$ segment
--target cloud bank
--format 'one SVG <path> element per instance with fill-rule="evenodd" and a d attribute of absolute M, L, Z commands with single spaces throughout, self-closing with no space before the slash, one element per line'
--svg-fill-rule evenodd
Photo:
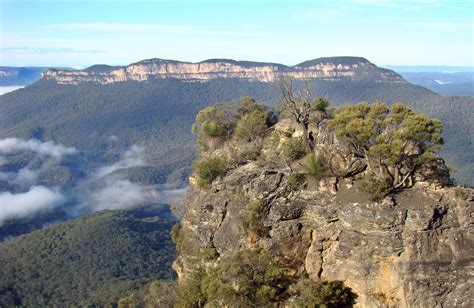
<path fill-rule="evenodd" d="M 52 142 L 42 142 L 35 139 L 25 140 L 17 138 L 0 139 L 0 167 L 8 163 L 10 154 L 20 154 L 27 151 L 46 158 L 41 165 L 33 168 L 27 166 L 13 172 L 9 171 L 0 171 L 0 181 L 5 182 L 14 187 L 15 191 L 24 191 L 20 193 L 14 193 L 10 191 L 0 192 L 0 226 L 6 220 L 26 217 L 43 210 L 50 210 L 67 202 L 75 205 L 67 208 L 73 216 L 85 213 L 107 209 L 126 209 L 149 204 L 167 203 L 184 195 L 187 189 L 171 189 L 167 187 L 156 185 L 147 185 L 131 182 L 127 177 L 127 173 L 115 171 L 140 166 L 149 166 L 143 146 L 134 145 L 120 155 L 120 159 L 116 162 L 102 166 L 91 172 L 89 176 L 79 181 L 75 187 L 69 191 L 38 185 L 37 180 L 39 173 L 59 163 L 63 156 L 78 153 L 75 148 Z"/>
<path fill-rule="evenodd" d="M 13 194 L 10 192 L 0 192 L 0 227 L 4 222 L 5 220 L 25 217 L 42 210 L 50 209 L 62 203 L 65 199 L 63 195 L 59 191 L 50 189 L 43 186 L 32 186 L 29 191 L 23 193 Z"/>
<path fill-rule="evenodd" d="M 133 145 L 131 148 L 123 153 L 119 161 L 113 164 L 99 168 L 95 175 L 96 178 L 100 178 L 112 173 L 116 171 L 116 170 L 130 168 L 130 167 L 145 166 L 147 165 L 145 154 L 145 149 L 141 146 Z"/>
<path fill-rule="evenodd" d="M 53 158 L 58 159 L 65 155 L 69 155 L 77 153 L 76 149 L 72 147 L 67 147 L 61 144 L 56 143 L 51 141 L 46 142 L 42 142 L 36 139 L 31 139 L 27 141 L 23 139 L 17 138 L 7 138 L 0 141 L 0 154 L 13 154 L 18 153 L 24 151 L 29 151 L 34 152 L 40 155 L 48 156 Z"/>

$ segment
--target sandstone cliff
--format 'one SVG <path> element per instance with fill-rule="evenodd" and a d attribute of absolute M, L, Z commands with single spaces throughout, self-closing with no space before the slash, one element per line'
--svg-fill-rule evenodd
<path fill-rule="evenodd" d="M 82 70 L 75 71 L 63 70 L 51 70 L 43 74 L 43 79 L 52 79 L 61 84 L 77 84 L 83 82 L 91 82 L 105 84 L 128 81 L 149 81 L 154 79 L 175 78 L 190 81 L 204 81 L 217 78 L 232 78 L 245 79 L 253 81 L 270 82 L 277 80 L 281 77 L 290 77 L 294 79 L 311 79 L 315 78 L 327 80 L 335 80 L 348 79 L 353 80 L 368 79 L 379 82 L 407 83 L 401 76 L 392 71 L 380 68 L 363 58 L 353 57 L 334 57 L 332 58 L 322 58 L 304 62 L 294 66 L 287 66 L 279 64 L 229 60 L 225 59 L 211 59 L 196 63 L 182 62 L 170 60 L 154 59 L 146 60 L 123 67 L 115 67 L 103 65 L 98 65 Z"/>
<path fill-rule="evenodd" d="M 474 262 L 474 210 L 471 190 L 465 188 L 461 197 L 458 189 L 449 186 L 449 176 L 442 160 L 418 173 L 416 182 L 413 187 L 396 192 L 380 202 L 371 202 L 359 188 L 357 173 L 363 172 L 362 162 L 323 125 L 312 128 L 315 138 L 315 152 L 335 153 L 329 167 L 349 171 L 343 175 L 323 178 L 310 188 L 304 187 L 289 192 L 290 179 L 288 169 L 298 169 L 300 164 L 287 165 L 271 155 L 286 140 L 301 136 L 301 131 L 287 119 L 274 126 L 265 138 L 256 158 L 241 160 L 224 175 L 213 181 L 210 186 L 203 188 L 196 185 L 196 176 L 191 177 L 182 222 L 183 238 L 180 255 L 174 265 L 181 281 L 185 280 L 196 266 L 212 267 L 216 260 L 204 260 L 199 256 L 207 249 L 215 249 L 218 258 L 249 247 L 257 246 L 263 248 L 289 269 L 294 277 L 308 276 L 314 281 L 341 280 L 357 294 L 357 307 L 472 307 L 474 303 L 473 268 Z M 252 200 L 258 200 L 261 205 L 261 223 L 266 235 L 257 237 L 250 235 L 247 222 Z M 210 155 L 231 156 L 242 147 L 230 141 L 214 150 Z M 434 172 L 436 177 L 428 176 Z"/>

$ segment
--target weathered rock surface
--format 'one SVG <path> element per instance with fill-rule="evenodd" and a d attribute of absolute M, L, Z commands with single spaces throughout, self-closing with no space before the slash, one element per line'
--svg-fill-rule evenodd
<path fill-rule="evenodd" d="M 390 304 L 402 307 L 471 307 L 474 303 L 473 284 L 474 248 L 473 223 L 474 211 L 473 204 L 456 198 L 452 189 L 431 190 L 426 188 L 406 190 L 395 196 L 393 206 L 370 202 L 353 187 L 347 189 L 344 182 L 340 183 L 337 194 L 303 191 L 284 196 L 285 179 L 278 173 L 266 173 L 254 163 L 238 168 L 207 191 L 194 187 L 190 189 L 183 222 L 194 230 L 188 240 L 201 248 L 215 247 L 220 256 L 242 249 L 250 244 L 245 227 L 245 217 L 251 200 L 257 198 L 263 202 L 267 214 L 263 225 L 269 229 L 268 237 L 259 240 L 258 245 L 267 249 L 281 262 L 292 269 L 295 275 L 306 272 L 313 280 L 343 280 L 358 296 L 358 304 L 362 307 L 376 307 Z M 185 276 L 194 258 L 193 254 L 180 256 L 180 276 Z"/>
<path fill-rule="evenodd" d="M 359 191 L 356 177 L 347 178 L 347 173 L 332 179 L 325 179 L 328 185 L 333 185 L 335 189 L 311 188 L 291 192 L 287 190 L 288 176 L 288 166 L 267 158 L 256 161 L 251 161 L 230 170 L 226 176 L 216 179 L 209 188 L 199 188 L 191 177 L 182 225 L 186 230 L 186 248 L 180 255 L 174 265 L 181 280 L 186 278 L 197 262 L 204 262 L 198 256 L 203 249 L 212 248 L 221 256 L 256 245 L 267 250 L 296 277 L 307 275 L 314 281 L 341 280 L 357 294 L 357 307 L 474 307 L 474 199 L 459 195 L 454 187 L 447 187 L 449 177 L 442 161 L 435 162 L 418 176 L 421 184 L 386 197 L 382 202 L 371 202 L 365 193 Z M 323 122 L 315 133 L 316 138 L 315 151 L 322 155 L 334 155 L 331 167 L 335 170 L 352 170 L 357 167 L 361 173 L 365 167 L 349 150 L 326 131 Z M 266 234 L 256 239 L 249 236 L 247 221 L 251 205 L 256 199 L 261 203 L 262 215 L 262 226 Z M 282 138 L 298 135 L 296 129 L 289 122 L 281 121 L 272 130 Z M 473 190 L 463 189 L 469 194 L 473 195 Z M 272 152 L 265 148 L 261 151 L 268 154 Z"/>
<path fill-rule="evenodd" d="M 311 79 L 315 78 L 328 80 L 355 79 L 366 78 L 381 82 L 407 83 L 402 77 L 393 71 L 380 68 L 363 58 L 351 57 L 335 57 L 331 58 L 321 58 L 301 63 L 292 67 L 274 63 L 265 63 L 216 59 L 207 60 L 197 63 L 182 62 L 170 60 L 154 59 L 146 60 L 123 67 L 114 67 L 103 65 L 93 66 L 84 70 L 73 71 L 53 69 L 43 74 L 43 79 L 53 79 L 60 84 L 77 84 L 83 82 L 93 82 L 103 84 L 131 81 L 145 81 L 154 79 L 175 78 L 190 81 L 204 81 L 217 78 L 234 78 L 265 82 L 272 82 L 277 80 L 281 77 L 290 77 L 294 79 Z"/>

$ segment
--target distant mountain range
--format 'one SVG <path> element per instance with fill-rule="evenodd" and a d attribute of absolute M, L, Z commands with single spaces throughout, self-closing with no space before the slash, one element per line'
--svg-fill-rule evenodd
<path fill-rule="evenodd" d="M 76 149 L 78 153 L 53 164 L 43 163 L 35 183 L 54 189 L 61 189 L 68 203 L 77 202 L 74 198 L 67 198 L 69 191 L 95 174 L 98 166 L 110 165 L 117 169 L 110 177 L 122 177 L 112 184 L 122 184 L 125 179 L 132 185 L 139 183 L 146 186 L 170 184 L 185 185 L 195 153 L 191 126 L 199 110 L 216 102 L 236 101 L 243 96 L 252 96 L 261 102 L 276 107 L 280 97 L 277 80 L 281 76 L 293 77 L 296 89 L 307 83 L 315 96 L 327 96 L 335 106 L 352 102 L 367 101 L 404 102 L 417 111 L 442 120 L 444 125 L 445 148 L 441 154 L 456 171 L 453 176 L 461 183 L 474 185 L 474 99 L 470 97 L 449 97 L 441 96 L 423 87 L 411 84 L 395 72 L 380 68 L 365 59 L 357 57 L 317 58 L 291 67 L 279 64 L 217 59 L 194 63 L 155 59 L 142 61 L 125 67 L 95 66 L 80 71 L 50 70 L 38 81 L 22 89 L 0 96 L 0 139 L 10 137 L 51 141 Z M 0 169 L 6 176 L 0 179 L 0 191 L 18 193 L 26 191 L 8 178 L 27 167 L 31 171 L 40 163 L 29 155 L 17 153 L 4 157 Z M 131 165 L 119 162 L 131 162 L 127 151 L 135 145 L 143 147 L 146 163 Z M 93 208 L 105 208 L 95 204 Z M 102 202 L 96 198 L 92 202 Z"/>
<path fill-rule="evenodd" d="M 437 93 L 448 96 L 474 96 L 474 71 L 470 72 L 404 72 L 400 73 L 405 79 L 411 83 L 423 86 Z"/>
<path fill-rule="evenodd" d="M 402 77 L 392 71 L 380 68 L 363 58 L 355 57 L 338 57 L 336 58 L 321 58 L 304 62 L 291 67 L 280 64 L 230 60 L 226 59 L 211 59 L 196 63 L 182 62 L 173 60 L 151 59 L 142 61 L 122 67 L 101 65 L 92 66 L 86 69 L 77 71 L 59 70 L 49 70 L 44 75 L 43 79 L 53 79 L 59 84 L 76 84 L 84 82 L 91 82 L 106 84 L 129 81 L 149 81 L 155 79 L 161 79 L 172 78 L 189 81 L 205 81 L 220 78 L 232 78 L 263 82 L 273 82 L 282 77 L 288 77 L 297 80 L 301 79 L 342 80 L 346 79 L 353 80 L 371 80 L 377 82 L 392 82 L 407 83 Z"/>

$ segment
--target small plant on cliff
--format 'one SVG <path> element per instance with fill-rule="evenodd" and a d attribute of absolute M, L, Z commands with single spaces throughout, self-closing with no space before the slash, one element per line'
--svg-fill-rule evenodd
<path fill-rule="evenodd" d="M 312 104 L 311 109 L 311 110 L 314 115 L 314 119 L 315 117 L 316 124 L 318 124 L 324 119 L 328 117 L 328 113 L 329 101 L 326 97 L 320 97 L 316 99 L 316 101 Z"/>
<path fill-rule="evenodd" d="M 193 170 L 197 176 L 197 184 L 202 187 L 208 185 L 218 177 L 226 174 L 227 170 L 226 164 L 224 160 L 220 158 L 216 157 L 202 157 L 196 161 L 193 166 Z"/>
<path fill-rule="evenodd" d="M 378 202 L 382 201 L 387 194 L 391 191 L 392 187 L 391 183 L 379 178 L 374 175 L 370 175 L 362 182 L 360 187 L 362 191 L 368 194 L 369 200 L 373 201 Z"/>
<path fill-rule="evenodd" d="M 267 128 L 267 114 L 260 110 L 255 110 L 245 114 L 238 120 L 235 131 L 235 135 L 237 139 L 247 142 L 252 141 L 262 136 Z"/>
<path fill-rule="evenodd" d="M 461 187 L 456 187 L 455 190 L 455 196 L 462 199 L 463 200 L 467 200 L 470 198 L 470 194 L 471 195 L 469 190 L 465 188 Z"/>
<path fill-rule="evenodd" d="M 198 114 L 192 127 L 192 131 L 197 137 L 197 142 L 200 150 L 214 149 L 231 134 L 233 126 L 233 122 L 235 119 L 234 110 L 229 106 L 218 104 L 202 109 Z"/>
<path fill-rule="evenodd" d="M 199 307 L 204 307 L 206 300 L 206 296 L 203 291 L 202 285 L 203 281 L 207 274 L 205 270 L 199 267 L 200 268 L 195 269 L 187 279 L 179 284 L 174 307 L 180 308 Z"/>
<path fill-rule="evenodd" d="M 323 176 L 325 171 L 326 171 L 326 167 L 323 164 L 314 153 L 313 153 L 306 155 L 303 165 L 307 173 L 308 174 L 316 177 L 320 177 Z"/>
<path fill-rule="evenodd" d="M 289 192 L 292 192 L 300 190 L 304 182 L 304 176 L 303 174 L 293 173 L 288 174 L 287 183 L 286 187 Z"/>
<path fill-rule="evenodd" d="M 305 154 L 305 149 L 303 144 L 303 140 L 300 138 L 290 138 L 283 143 L 281 147 L 281 153 L 283 157 L 286 161 L 292 161 L 303 158 Z"/>
<path fill-rule="evenodd" d="M 258 200 L 254 200 L 249 206 L 245 222 L 245 225 L 249 232 L 250 238 L 254 242 L 261 237 L 266 236 L 265 229 L 263 225 L 263 210 L 261 202 Z"/>
<path fill-rule="evenodd" d="M 340 281 L 320 282 L 315 282 L 309 279 L 303 279 L 298 282 L 295 289 L 297 294 L 288 302 L 290 307 L 320 307 L 335 308 L 352 307 L 357 296 L 352 292 L 350 288 L 344 286 L 344 282 Z"/>
<path fill-rule="evenodd" d="M 326 171 L 326 167 L 324 165 L 317 156 L 313 153 L 306 156 L 302 165 L 306 172 L 306 177 L 307 185 L 308 189 L 315 189 L 319 181 L 324 175 Z"/>
<path fill-rule="evenodd" d="M 219 307 L 223 306 L 234 307 L 273 307 L 273 303 L 277 301 L 277 297 L 282 291 L 282 286 L 286 279 L 283 268 L 276 263 L 267 252 L 261 249 L 249 249 L 240 251 L 231 255 L 224 257 L 217 263 L 216 267 L 205 270 L 199 267 L 185 280 L 180 283 L 175 304 L 176 307 Z"/>
<path fill-rule="evenodd" d="M 237 252 L 222 259 L 217 267 L 203 281 L 203 289 L 208 301 L 212 305 L 220 305 L 224 304 L 230 307 L 273 307 L 273 303 L 277 299 L 277 295 L 281 292 L 281 285 L 285 278 L 283 270 L 271 257 L 267 252 L 261 249 L 250 249 Z"/>

